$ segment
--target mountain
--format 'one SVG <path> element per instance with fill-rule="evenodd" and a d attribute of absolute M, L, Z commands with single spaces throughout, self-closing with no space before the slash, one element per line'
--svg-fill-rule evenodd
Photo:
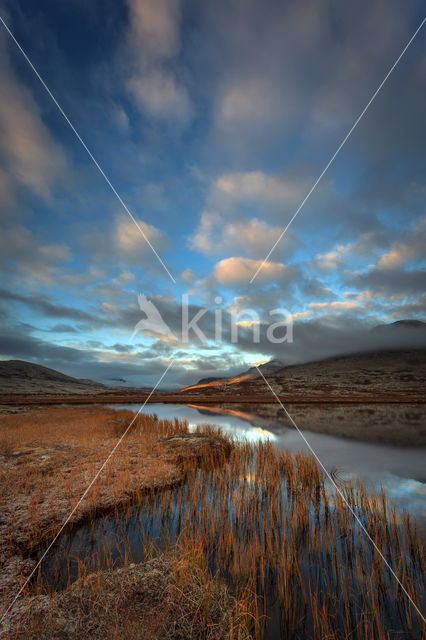
<path fill-rule="evenodd" d="M 419 330 L 421 329 L 426 330 L 426 323 L 420 320 L 412 319 L 403 319 L 387 324 L 382 324 L 378 325 L 372 329 L 372 331 L 379 332 L 390 332 L 394 330 L 413 329 Z"/>
<path fill-rule="evenodd" d="M 221 377 L 201 378 L 196 384 L 177 391 L 177 393 L 184 392 L 195 389 L 205 387 L 220 389 L 228 385 L 233 385 L 242 381 L 251 379 L 260 376 L 258 369 L 260 369 L 264 375 L 268 374 L 284 367 L 284 363 L 274 358 L 273 360 L 260 364 L 258 368 L 254 366 L 249 368 L 249 369 L 234 376 L 228 377 Z"/>
<path fill-rule="evenodd" d="M 250 368 L 247 373 L 252 373 L 256 376 L 259 376 L 259 370 L 265 375 L 272 373 L 278 370 L 282 369 L 286 366 L 285 363 L 277 359 L 273 359 L 265 363 L 261 364 L 257 367 L 255 366 Z"/>
<path fill-rule="evenodd" d="M 0 361 L 0 394 L 5 395 L 20 394 L 54 395 L 77 394 L 90 394 L 102 392 L 108 389 L 105 385 L 88 379 L 78 379 L 59 372 L 53 369 L 29 362 L 18 360 Z"/>
<path fill-rule="evenodd" d="M 377 351 L 339 356 L 313 362 L 282 367 L 269 372 L 264 369 L 262 373 L 277 394 L 283 397 L 306 398 L 350 398 L 355 396 L 364 398 L 403 397 L 426 401 L 426 349 L 412 349 L 408 350 L 395 350 Z M 220 396 L 225 403 L 228 399 L 238 400 L 238 396 L 248 398 L 273 396 L 262 377 L 249 371 L 245 374 L 202 385 L 195 385 L 181 390 L 176 393 L 203 397 Z"/>
<path fill-rule="evenodd" d="M 282 368 L 286 365 L 283 362 L 277 359 L 272 360 L 267 362 L 259 365 L 258 367 L 254 366 L 245 371 L 230 377 L 208 377 L 200 379 L 194 386 L 203 385 L 209 385 L 214 382 L 213 386 L 217 386 L 217 383 L 222 384 L 226 384 L 230 381 L 236 378 L 241 378 L 241 376 L 256 376 L 260 375 L 257 369 L 259 369 L 265 374 Z"/>
<path fill-rule="evenodd" d="M 268 381 L 276 383 L 276 391 L 288 395 L 312 397 L 345 394 L 349 397 L 355 395 L 364 397 L 378 395 L 384 396 L 393 390 L 397 393 L 407 393 L 412 397 L 425 399 L 426 373 L 425 368 L 426 322 L 414 319 L 402 319 L 391 323 L 378 325 L 365 333 L 370 335 L 368 350 L 361 344 L 359 352 L 343 354 L 314 361 L 286 366 L 283 362 L 274 359 L 258 367 Z M 237 375 L 220 378 L 204 378 L 194 385 L 181 389 L 177 393 L 228 395 L 234 394 L 247 396 L 270 393 L 255 366 Z"/>
<path fill-rule="evenodd" d="M 203 385 L 208 384 L 212 382 L 216 382 L 220 380 L 222 380 L 225 378 L 217 377 L 207 377 L 199 380 L 196 384 L 199 385 Z"/>

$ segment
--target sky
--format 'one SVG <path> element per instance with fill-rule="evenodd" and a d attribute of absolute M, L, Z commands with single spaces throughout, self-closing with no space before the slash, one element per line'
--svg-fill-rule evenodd
<path fill-rule="evenodd" d="M 171 361 L 175 361 L 162 386 L 173 387 L 192 383 L 201 377 L 236 372 L 274 357 L 288 363 L 311 360 L 350 350 L 382 346 L 383 334 L 372 331 L 373 326 L 407 318 L 426 319 L 425 103 L 426 93 L 426 26 L 420 32 L 253 282 L 250 280 L 424 17 L 424 3 L 416 0 L 373 0 L 350 3 L 327 0 L 216 0 L 212 2 L 196 0 L 38 0 L 2 0 L 0 13 L 98 164 L 97 168 L 14 42 L 0 23 L 0 210 L 2 229 L 0 240 L 0 358 L 29 360 L 67 373 L 108 383 L 120 378 L 133 385 L 154 385 Z M 175 337 L 133 328 L 144 316 L 138 305 L 139 292 L 154 304 Z M 272 309 L 283 309 L 293 324 L 293 340 L 274 345 L 265 337 Z M 193 331 L 186 342 L 182 338 L 182 296 L 188 296 L 190 317 L 202 311 L 203 342 Z M 261 337 L 253 342 L 253 322 L 240 316 L 238 342 L 231 342 L 230 316 L 251 308 L 258 314 Z M 406 330 L 392 336 L 392 343 L 416 345 L 420 332 Z M 219 308 L 223 322 L 222 337 L 214 329 Z"/>

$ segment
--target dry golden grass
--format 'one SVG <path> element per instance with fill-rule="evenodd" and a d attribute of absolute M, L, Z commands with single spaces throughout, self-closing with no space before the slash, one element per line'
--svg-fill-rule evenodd
<path fill-rule="evenodd" d="M 247 598 L 247 588 L 256 595 L 247 609 L 253 612 L 252 633 L 257 638 L 262 638 L 268 616 L 272 615 L 271 603 L 275 602 L 275 616 L 282 638 L 288 639 L 385 640 L 404 638 L 415 640 L 421 637 L 422 621 L 419 615 L 359 526 L 343 499 L 326 480 L 313 459 L 305 455 L 292 456 L 287 452 L 277 452 L 270 443 L 248 444 L 234 445 L 227 465 L 212 467 L 209 463 L 189 474 L 186 483 L 176 489 L 141 497 L 138 519 L 146 544 L 166 540 L 170 533 L 170 521 L 179 522 L 179 554 L 200 547 L 213 573 L 226 580 L 237 600 Z M 423 545 L 414 521 L 390 508 L 383 493 L 368 494 L 362 486 L 346 485 L 343 489 L 346 498 L 416 604 L 422 607 L 422 573 L 424 565 Z M 131 541 L 124 539 L 120 552 L 124 558 L 131 557 Z M 125 526 L 127 514 L 121 514 L 117 521 Z M 90 558 L 89 572 L 96 568 L 96 559 Z M 66 562 L 60 562 L 61 570 L 66 572 Z M 191 639 L 190 633 L 181 637 Z"/>
<path fill-rule="evenodd" d="M 146 491 L 173 485 L 183 480 L 185 464 L 194 464 L 200 456 L 194 455 L 194 450 L 201 450 L 209 445 L 208 439 L 198 442 L 188 442 L 178 452 L 166 439 L 187 432 L 186 422 L 160 420 L 155 416 L 139 415 L 104 470 L 80 504 L 81 497 L 120 437 L 134 418 L 133 412 L 99 407 L 79 408 L 66 408 L 54 407 L 29 411 L 24 414 L 0 416 L 0 454 L 2 464 L 0 474 L 0 508 L 2 515 L 0 522 L 0 533 L 3 543 L 0 555 L 0 587 L 9 600 L 23 582 L 20 559 L 52 539 L 66 518 L 75 509 L 69 522 L 70 526 L 96 513 L 119 507 L 123 503 L 139 498 Z M 221 442 L 228 448 L 229 444 L 222 437 Z M 27 574 L 29 562 L 24 562 Z"/>
<path fill-rule="evenodd" d="M 57 528 L 59 522 L 70 513 L 107 456 L 134 416 L 130 411 L 117 412 L 111 409 L 66 409 L 55 408 L 39 410 L 16 416 L 3 416 L 1 420 L 0 453 L 4 456 L 0 480 L 2 489 L 1 508 L 9 517 L 6 539 L 28 550 L 48 538 Z M 107 508 L 116 504 L 118 498 L 123 499 L 147 487 L 166 484 L 178 480 L 180 475 L 177 469 L 158 447 L 158 437 L 186 430 L 186 424 L 154 420 L 151 416 L 139 416 L 131 430 L 118 448 L 109 466 L 94 485 L 75 515 L 75 520 L 80 519 L 83 513 L 90 513 L 95 509 Z"/>
<path fill-rule="evenodd" d="M 110 640 L 114 639 L 141 640 L 250 640 L 253 614 L 250 608 L 254 600 L 248 592 L 238 599 L 234 598 L 225 584 L 211 577 L 202 550 L 194 546 L 190 552 L 177 546 L 173 552 L 155 556 L 143 563 L 126 565 L 121 569 L 113 571 L 102 571 L 82 577 L 64 591 L 50 596 L 37 596 L 29 599 L 23 614 L 11 617 L 11 625 L 5 634 L 5 639 L 38 640 L 50 640 L 55 637 L 64 640 Z"/>
<path fill-rule="evenodd" d="M 179 546 L 143 565 L 129 566 L 130 541 L 121 549 L 123 570 L 101 569 L 101 557 L 90 558 L 90 567 L 81 566 L 79 580 L 61 593 L 22 599 L 14 615 L 11 638 L 61 638 L 65 640 L 89 638 L 145 638 L 152 640 L 245 639 L 248 628 L 256 639 L 262 638 L 272 602 L 282 638 L 322 640 L 420 639 L 423 621 L 347 508 L 350 504 L 416 604 L 421 607 L 424 550 L 416 525 L 409 517 L 390 508 L 383 492 L 369 495 L 361 484 L 344 486 L 345 502 L 328 482 L 311 457 L 276 451 L 270 443 L 232 445 L 211 429 L 205 430 L 205 439 L 196 434 L 189 438 L 186 423 L 158 421 L 155 417 L 142 416 L 118 450 L 114 464 L 93 492 L 80 516 L 121 502 L 131 494 L 138 499 L 145 543 L 149 548 L 158 541 L 158 527 L 163 538 L 169 535 L 170 514 L 179 524 Z M 2 503 L 16 514 L 7 526 L 25 521 L 33 533 L 22 547 L 27 552 L 52 532 L 51 520 L 68 510 L 133 415 L 93 408 L 31 412 L 25 417 L 15 416 L 3 427 L 2 450 L 13 475 L 1 478 L 9 497 Z M 141 487 L 164 486 L 170 482 L 169 468 L 173 473 L 186 474 L 186 482 L 176 489 L 144 492 Z M 21 521 L 15 505 L 25 498 Z M 72 483 L 65 472 L 71 469 L 77 480 Z M 125 521 L 126 514 L 117 511 L 117 519 Z M 152 531 L 145 523 L 156 520 Z M 17 544 L 12 527 L 9 538 Z M 66 497 L 58 504 L 59 494 Z"/>

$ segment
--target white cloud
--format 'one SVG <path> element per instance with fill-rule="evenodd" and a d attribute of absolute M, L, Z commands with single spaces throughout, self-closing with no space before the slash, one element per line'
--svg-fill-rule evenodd
<path fill-rule="evenodd" d="M 308 303 L 308 307 L 311 309 L 329 311 L 334 310 L 332 311 L 355 309 L 360 305 L 355 301 L 335 301 L 333 302 L 328 302 Z"/>
<path fill-rule="evenodd" d="M 166 59 L 177 53 L 179 46 L 179 36 L 178 27 L 180 8 L 179 0 L 144 0 L 128 0 L 130 16 L 130 29 L 129 38 L 140 56 L 140 63 L 144 65 L 150 65 L 153 60 Z"/>
<path fill-rule="evenodd" d="M 425 254 L 426 240 L 426 217 L 419 220 L 414 230 L 406 234 L 405 238 L 394 243 L 388 251 L 382 255 L 377 264 L 378 269 L 393 269 L 398 268 L 411 262 L 419 259 L 423 259 Z"/>
<path fill-rule="evenodd" d="M 268 201 L 282 204 L 291 203 L 297 200 L 300 196 L 301 191 L 299 183 L 293 179 L 287 179 L 280 177 L 269 175 L 262 171 L 257 170 L 249 172 L 240 172 L 226 173 L 219 176 L 216 181 L 214 187 L 215 195 L 224 196 L 237 202 L 252 201 L 261 202 Z"/>
<path fill-rule="evenodd" d="M 240 247 L 250 254 L 257 256 L 260 254 L 265 255 L 274 244 L 281 233 L 281 229 L 274 227 L 270 227 L 265 221 L 253 218 L 246 222 L 244 221 L 230 223 L 224 227 L 223 237 L 228 247 Z"/>
<path fill-rule="evenodd" d="M 301 311 L 303 312 L 298 312 L 291 314 L 289 314 L 289 318 L 291 318 L 291 321 L 294 322 L 298 320 L 302 320 L 310 317 L 314 314 L 313 313 L 312 311 Z"/>
<path fill-rule="evenodd" d="M 131 257 L 136 257 L 151 253 L 151 249 L 144 237 L 133 221 L 129 218 L 122 216 L 117 219 L 115 231 L 114 243 L 116 249 L 119 254 Z M 157 250 L 164 247 L 165 241 L 164 237 L 160 231 L 155 227 L 138 219 L 137 223 L 144 233 L 146 237 L 154 247 Z"/>
<path fill-rule="evenodd" d="M 333 314 L 350 311 L 365 312 L 369 310 L 378 309 L 382 310 L 382 303 L 378 301 L 376 296 L 369 289 L 357 292 L 345 292 L 343 295 L 343 300 L 338 300 L 326 302 L 311 302 L 307 304 L 308 309 L 308 313 L 318 314 L 329 313 Z"/>
<path fill-rule="evenodd" d="M 191 269 L 187 269 L 182 272 L 181 277 L 182 281 L 186 283 L 187 284 L 192 284 L 195 280 L 196 277 L 194 273 Z"/>
<path fill-rule="evenodd" d="M 8 177 L 3 173 L 2 182 L 5 189 L 8 181 L 26 186 L 45 199 L 49 199 L 51 195 L 51 190 L 56 183 L 64 180 L 64 176 L 68 168 L 64 153 L 43 123 L 40 111 L 30 91 L 18 81 L 10 67 L 8 59 L 1 47 L 0 82 L 2 89 L 2 98 L 0 102 L 0 129 L 2 141 L 0 155 L 7 169 Z"/>
<path fill-rule="evenodd" d="M 209 254 L 217 248 L 217 237 L 215 240 L 214 236 L 217 236 L 218 229 L 221 230 L 223 221 L 219 213 L 210 211 L 202 211 L 200 222 L 196 231 L 189 239 L 191 247 L 203 253 Z"/>
<path fill-rule="evenodd" d="M 191 114 L 191 105 L 186 88 L 178 80 L 170 65 L 179 50 L 180 44 L 179 26 L 180 16 L 180 0 L 128 0 L 130 25 L 129 24 L 128 43 L 130 52 L 135 61 L 127 75 L 126 87 L 138 106 L 150 116 L 187 122 Z"/>
<path fill-rule="evenodd" d="M 205 208 L 201 215 L 198 227 L 189 240 L 192 248 L 208 255 L 236 251 L 254 258 L 265 257 L 282 233 L 283 227 L 302 197 L 305 186 L 305 178 L 292 179 L 274 175 L 258 170 L 246 172 L 228 172 L 220 174 L 211 184 L 206 200 Z M 290 229 L 279 243 L 278 252 L 282 252 L 279 258 L 288 261 L 289 254 L 300 244 Z M 279 225 L 270 223 L 266 219 L 271 216 L 280 219 Z"/>
<path fill-rule="evenodd" d="M 219 98 L 216 115 L 216 125 L 221 133 L 235 135 L 235 131 L 242 134 L 261 130 L 265 125 L 269 131 L 272 122 L 277 123 L 279 116 L 279 105 L 282 101 L 281 91 L 278 85 L 273 82 L 273 78 L 262 75 L 251 74 L 247 77 L 241 77 L 229 79 Z"/>
<path fill-rule="evenodd" d="M 69 249 L 64 243 L 43 243 L 26 228 L 18 225 L 3 228 L 0 238 L 0 260 L 3 264 L 3 269 L 6 273 L 11 271 L 9 263 L 13 261 L 14 267 L 13 271 L 19 277 L 20 283 L 23 279 L 28 283 L 37 282 L 46 285 L 52 285 L 61 273 L 63 265 L 72 258 Z"/>
<path fill-rule="evenodd" d="M 169 72 L 160 69 L 156 69 L 144 74 L 135 75 L 131 77 L 127 84 L 129 90 L 141 108 L 151 115 L 157 117 L 167 117 L 172 116 L 178 120 L 186 120 L 190 112 L 190 105 L 188 96 L 186 90 L 178 84 L 174 76 Z"/>
<path fill-rule="evenodd" d="M 370 259 L 385 245 L 389 243 L 389 232 L 380 229 L 374 231 L 363 233 L 356 241 L 337 245 L 330 251 L 323 253 L 317 254 L 310 263 L 311 268 L 329 271 L 341 268 L 348 259 L 355 260 L 359 258 L 364 260 L 367 256 Z"/>
<path fill-rule="evenodd" d="M 282 232 L 282 228 L 270 226 L 266 221 L 255 218 L 225 222 L 225 217 L 214 211 L 203 211 L 200 223 L 194 235 L 190 237 L 190 245 L 194 249 L 208 255 L 232 250 L 241 252 L 257 258 L 265 256 L 274 244 Z M 282 240 L 280 248 L 287 251 L 295 243 L 295 237 L 288 232 Z"/>
<path fill-rule="evenodd" d="M 213 271 L 213 275 L 217 282 L 224 285 L 230 285 L 247 284 L 250 280 L 262 262 L 263 261 L 240 257 L 230 257 L 217 262 Z M 265 262 L 258 276 L 262 281 L 279 281 L 289 276 L 292 268 L 280 263 L 270 262 Z"/>
<path fill-rule="evenodd" d="M 329 271 L 341 267 L 345 253 L 347 253 L 347 249 L 344 245 L 340 245 L 335 249 L 325 253 L 318 254 L 312 262 L 315 267 L 321 270 Z"/>

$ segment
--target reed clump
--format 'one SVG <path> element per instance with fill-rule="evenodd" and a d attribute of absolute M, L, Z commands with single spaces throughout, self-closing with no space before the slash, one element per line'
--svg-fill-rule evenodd
<path fill-rule="evenodd" d="M 212 576 L 225 583 L 237 599 L 250 600 L 249 606 L 252 638 L 320 639 L 353 640 L 421 638 L 422 620 L 349 509 L 349 504 L 416 604 L 421 605 L 424 560 L 423 547 L 415 523 L 406 515 L 397 513 L 387 502 L 384 493 L 369 494 L 361 484 L 343 486 L 343 497 L 320 471 L 312 457 L 276 451 L 269 442 L 256 444 L 238 443 L 233 446 L 227 464 L 213 466 L 208 455 L 197 470 L 188 471 L 186 482 L 178 488 L 142 496 L 140 504 L 117 520 L 117 539 L 111 542 L 111 549 L 103 554 L 101 565 L 113 550 L 120 549 L 121 555 L 131 558 L 136 549 L 127 534 L 130 526 L 133 538 L 138 531 L 145 545 L 158 544 L 159 553 L 173 549 L 174 540 L 178 539 L 180 552 L 190 554 L 194 548 L 201 549 Z M 95 528 L 91 534 L 96 538 L 99 530 Z M 268 635 L 273 627 L 275 635 Z"/>
<path fill-rule="evenodd" d="M 192 623 L 176 627 L 181 639 L 210 638 L 196 633 L 210 633 L 205 612 L 217 611 L 218 602 L 223 602 L 224 584 L 241 616 L 227 621 L 229 628 L 234 633 L 234 620 L 241 619 L 253 638 L 284 639 L 388 640 L 420 638 L 424 629 L 422 619 L 413 602 L 421 609 L 424 580 L 424 549 L 416 523 L 406 514 L 394 511 L 383 492 L 368 493 L 362 484 L 345 484 L 340 491 L 323 475 L 312 456 L 276 451 L 270 442 L 249 443 L 241 442 L 223 448 L 222 465 L 215 464 L 209 447 L 196 449 L 197 467 L 185 467 L 185 460 L 180 461 L 186 481 L 178 487 L 138 494 L 138 503 L 101 521 L 94 520 L 79 536 L 69 537 L 40 572 L 37 587 L 55 601 L 58 585 L 52 567 L 56 566 L 63 585 L 65 575 L 69 570 L 68 581 L 89 579 L 102 584 L 100 592 L 109 591 L 105 579 L 119 563 L 125 569 L 136 555 L 145 560 L 156 546 L 158 563 L 170 553 L 183 560 L 173 574 L 178 594 L 182 582 L 188 586 L 197 610 L 184 615 L 185 621 L 192 617 Z M 162 447 L 176 440 L 166 454 L 179 458 L 186 430 L 171 433 L 161 432 Z M 194 550 L 204 578 L 196 577 L 185 563 L 185 558 L 193 558 Z M 105 540 L 105 545 L 88 554 L 90 540 Z M 378 547 L 398 579 L 390 572 L 376 548 Z M 151 638 L 163 638 L 161 630 L 155 629 Z M 30 614 L 23 626 L 28 627 L 33 619 Z M 168 611 L 164 601 L 157 610 Z M 216 595 L 211 604 L 210 587 Z M 74 587 L 67 585 L 64 595 Z M 214 436 L 210 428 L 206 436 Z"/>
<path fill-rule="evenodd" d="M 17 638 L 24 640 L 50 640 L 55 637 L 64 640 L 107 640 L 121 638 L 132 640 L 181 640 L 186 637 L 195 640 L 251 640 L 251 599 L 245 597 L 235 598 L 226 584 L 212 577 L 200 548 L 182 549 L 178 545 L 172 552 L 156 555 L 140 564 L 126 564 L 119 570 L 100 570 L 87 576 L 83 575 L 66 590 L 49 596 L 37 596 L 29 599 L 23 614 L 11 616 L 5 635 L 6 639 Z"/>
<path fill-rule="evenodd" d="M 0 511 L 0 534 L 3 542 L 0 553 L 0 589 L 8 602 L 24 583 L 31 561 L 28 557 L 38 548 L 49 543 L 69 515 L 68 527 L 141 498 L 144 493 L 157 490 L 183 482 L 187 469 L 210 455 L 208 448 L 214 447 L 217 456 L 229 455 L 229 440 L 219 434 L 197 439 L 192 445 L 187 422 L 176 420 L 161 420 L 155 415 L 140 414 L 135 418 L 134 412 L 100 407 L 77 408 L 53 407 L 31 410 L 24 414 L 2 415 L 0 421 Z M 133 420 L 133 423 L 109 462 L 82 501 L 82 496 L 117 442 Z M 167 439 L 184 435 L 187 439 L 178 452 L 166 446 Z"/>

